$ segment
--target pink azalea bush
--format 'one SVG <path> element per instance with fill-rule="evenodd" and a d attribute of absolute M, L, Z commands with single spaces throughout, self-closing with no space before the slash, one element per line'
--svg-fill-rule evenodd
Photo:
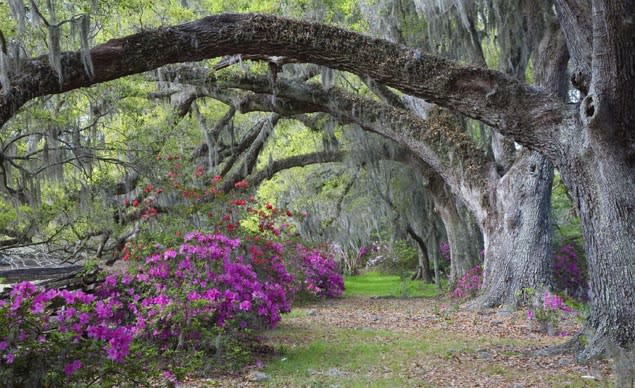
<path fill-rule="evenodd" d="M 540 326 L 542 331 L 546 332 L 553 331 L 553 334 L 556 334 L 558 329 L 558 324 L 564 313 L 570 313 L 574 311 L 572 308 L 565 304 L 564 300 L 558 295 L 546 290 L 539 298 L 535 299 L 532 308 L 528 309 L 527 313 L 527 317 L 529 321 L 535 320 Z"/>
<path fill-rule="evenodd" d="M 457 283 L 455 288 L 452 293 L 452 296 L 456 298 L 462 298 L 473 297 L 477 294 L 481 287 L 483 274 L 481 266 L 477 265 L 469 270 Z"/>
<path fill-rule="evenodd" d="M 305 290 L 314 295 L 320 297 L 337 297 L 341 295 L 344 289 L 344 282 L 342 277 L 337 270 L 337 263 L 323 251 L 316 249 L 309 249 L 299 243 L 296 247 L 297 254 L 302 258 L 301 268 L 304 279 L 303 285 Z"/>
<path fill-rule="evenodd" d="M 207 188 L 183 185 L 176 172 L 170 176 L 174 184 L 172 189 L 182 191 L 187 203 L 187 214 L 207 214 L 206 232 L 194 231 L 181 236 L 180 231 L 156 235 L 157 224 L 167 229 L 177 215 L 146 211 L 154 202 L 144 200 L 132 205 L 134 212 L 141 208 L 147 233 L 123 249 L 120 256 L 130 264 L 125 272 L 107 274 L 94 291 L 45 289 L 26 282 L 15 284 L 7 300 L 0 300 L 0 380 L 12 386 L 64 386 L 99 381 L 99 385 L 106 386 L 158 378 L 174 385 L 184 374 L 208 368 L 210 363 L 219 362 L 221 352 L 241 354 L 256 338 L 253 333 L 276 326 L 282 314 L 290 311 L 293 298 L 300 292 L 322 297 L 340 296 L 345 285 L 334 260 L 320 250 L 307 247 L 296 239 L 288 219 L 294 215 L 291 211 L 280 211 L 269 204 L 261 207 L 246 192 L 249 186 L 245 180 L 235 184 L 238 191 L 227 197 L 217 189 L 222 179 L 214 177 Z M 244 225 L 241 220 L 256 217 L 256 229 Z M 203 170 L 198 167 L 191 176 L 196 179 L 205 179 Z M 159 193 L 164 190 L 148 184 L 144 193 Z"/>
<path fill-rule="evenodd" d="M 566 244 L 560 248 L 554 258 L 553 270 L 555 286 L 557 290 L 565 293 L 570 296 L 574 297 L 581 300 L 587 300 L 589 288 L 585 274 L 581 268 L 585 262 L 579 258 L 574 245 L 572 244 Z"/>

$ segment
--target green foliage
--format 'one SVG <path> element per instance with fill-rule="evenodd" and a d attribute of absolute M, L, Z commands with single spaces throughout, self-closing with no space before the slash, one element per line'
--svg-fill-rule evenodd
<path fill-rule="evenodd" d="M 582 247 L 582 235 L 580 227 L 580 220 L 577 214 L 571 199 L 561 179 L 560 174 L 556 171 L 554 175 L 552 191 L 552 197 L 551 201 L 553 216 L 555 224 L 554 233 L 554 245 L 560 247 L 573 242 L 578 247 Z"/>
<path fill-rule="evenodd" d="M 0 231 L 10 230 L 15 231 L 19 234 L 24 233 L 26 228 L 30 225 L 30 220 L 33 214 L 33 209 L 27 205 L 20 205 L 16 206 L 7 202 L 0 197 Z"/>
<path fill-rule="evenodd" d="M 418 265 L 418 250 L 412 244 L 405 240 L 397 240 L 392 246 L 387 244 L 377 244 L 372 251 L 370 261 L 376 261 L 372 268 L 386 275 L 397 275 L 401 278 L 407 278 L 415 271 Z M 371 257 L 374 256 L 375 260 Z"/>

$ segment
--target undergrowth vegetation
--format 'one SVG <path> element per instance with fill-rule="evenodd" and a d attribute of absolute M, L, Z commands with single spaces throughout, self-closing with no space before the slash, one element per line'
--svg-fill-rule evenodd
<path fill-rule="evenodd" d="M 24 281 L 13 287 L 7 300 L 0 302 L 0 379 L 7 387 L 88 385 L 111 386 L 137 386 L 156 381 L 173 384 L 187 375 L 196 375 L 224 368 L 234 368 L 250 359 L 250 351 L 258 344 L 257 333 L 277 326 L 282 314 L 290 311 L 293 300 L 337 297 L 343 293 L 344 284 L 332 258 L 318 248 L 307 246 L 297 238 L 293 225 L 293 213 L 289 210 L 279 210 L 269 204 L 260 205 L 249 193 L 249 182 L 239 180 L 230 196 L 221 192 L 221 177 L 208 177 L 199 167 L 186 174 L 175 161 L 164 182 L 147 184 L 143 190 L 123 198 L 121 213 L 128 217 L 138 217 L 139 236 L 122 248 L 121 259 L 125 262 L 124 269 L 108 274 L 93 291 L 45 289 Z M 159 195 L 178 195 L 179 203 L 171 213 L 162 214 L 157 206 Z M 177 217 L 180 223 L 170 223 Z"/>

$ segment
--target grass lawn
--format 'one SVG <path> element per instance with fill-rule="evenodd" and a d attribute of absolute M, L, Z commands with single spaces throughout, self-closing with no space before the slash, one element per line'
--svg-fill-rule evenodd
<path fill-rule="evenodd" d="M 439 291 L 434 284 L 426 284 L 419 280 L 413 281 L 409 279 L 401 280 L 399 276 L 395 275 L 384 275 L 378 272 L 373 271 L 359 275 L 346 277 L 344 297 L 433 297 L 439 295 Z"/>

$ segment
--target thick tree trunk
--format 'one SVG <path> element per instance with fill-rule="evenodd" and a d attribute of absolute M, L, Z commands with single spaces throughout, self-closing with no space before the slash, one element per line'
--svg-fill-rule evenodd
<path fill-rule="evenodd" d="M 516 305 L 517 293 L 524 288 L 533 288 L 550 285 L 551 267 L 550 199 L 553 169 L 550 163 L 540 154 L 528 153 L 517 160 L 505 176 L 501 178 L 495 191 L 495 207 L 483 226 L 485 249 L 484 276 L 482 293 L 473 305 L 487 307 L 502 305 Z"/>
<path fill-rule="evenodd" d="M 478 303 L 487 306 L 516 303 L 516 293 L 524 288 L 550 287 L 551 283 L 552 262 L 551 231 L 551 204 L 550 200 L 553 175 L 553 166 L 543 155 L 525 150 L 517 158 L 513 165 L 499 181 L 494 196 L 495 209 L 489 212 L 489 218 L 484 226 L 484 236 L 486 249 L 483 290 Z M 550 92 L 562 99 L 566 93 L 566 75 L 568 55 L 564 38 L 555 20 L 547 24 L 534 59 L 534 74 L 536 81 Z M 508 151 L 501 156 L 511 154 L 509 149 L 514 143 L 507 143 Z M 505 144 L 505 142 L 495 137 L 498 143 Z M 507 163 L 498 163 L 503 167 Z"/>
<path fill-rule="evenodd" d="M 573 188 L 572 192 L 579 208 L 590 277 L 591 309 L 588 325 L 594 334 L 580 358 L 588 359 L 609 350 L 609 355 L 613 355 L 616 345 L 625 349 L 634 349 L 635 345 L 635 163 L 624 163 L 631 151 L 626 147 L 612 147 L 607 149 L 596 143 L 593 150 L 586 150 L 593 155 L 585 165 L 581 165 L 580 160 L 573 162 L 566 168 L 562 168 L 563 179 Z"/>

